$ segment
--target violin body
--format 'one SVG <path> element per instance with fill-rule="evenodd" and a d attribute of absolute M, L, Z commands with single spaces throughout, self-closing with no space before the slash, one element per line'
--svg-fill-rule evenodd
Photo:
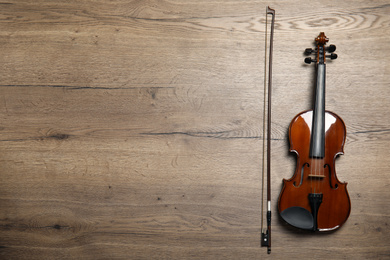
<path fill-rule="evenodd" d="M 349 216 L 351 208 L 350 198 L 346 187 L 347 183 L 338 181 L 335 169 L 335 159 L 342 154 L 346 136 L 346 128 L 342 119 L 334 113 L 325 110 L 325 63 L 326 51 L 331 52 L 331 60 L 338 57 L 333 52 L 335 48 L 334 44 L 327 48 L 323 47 L 328 40 L 323 32 L 315 39 L 318 44 L 316 49 L 317 55 L 317 60 L 305 60 L 306 64 L 316 61 L 317 81 L 313 110 L 306 111 L 299 114 L 293 119 L 289 127 L 290 152 L 297 153 L 297 165 L 292 178 L 283 180 L 283 187 L 279 196 L 278 205 L 278 210 L 282 218 L 291 225 L 301 229 L 316 231 L 328 231 L 336 229 L 346 222 Z M 310 52 L 311 48 L 305 51 Z"/>
<path fill-rule="evenodd" d="M 337 156 L 343 154 L 343 148 L 346 136 L 346 130 L 345 125 L 342 119 L 334 113 L 327 111 L 325 113 L 325 156 L 322 158 L 310 158 L 309 151 L 311 137 L 313 110 L 299 113 L 292 121 L 289 128 L 290 152 L 296 153 L 297 157 L 297 164 L 294 175 L 290 180 L 283 179 L 283 187 L 279 198 L 278 209 L 280 213 L 292 223 L 299 222 L 296 226 L 303 229 L 324 231 L 333 230 L 341 226 L 348 219 L 350 212 L 350 199 L 346 188 L 347 184 L 340 182 L 337 178 L 335 170 L 335 160 Z M 308 198 L 309 194 L 322 192 L 322 201 L 318 208 L 316 228 L 313 223 L 312 207 Z M 300 210 L 294 207 L 302 208 Z"/>

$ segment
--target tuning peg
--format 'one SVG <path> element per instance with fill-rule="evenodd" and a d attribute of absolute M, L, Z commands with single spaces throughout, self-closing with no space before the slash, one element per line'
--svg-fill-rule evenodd
<path fill-rule="evenodd" d="M 305 58 L 304 62 L 308 64 L 312 64 L 310 63 L 317 61 L 311 58 Z"/>
<path fill-rule="evenodd" d="M 336 46 L 334 45 L 328 45 L 330 46 L 325 49 L 330 53 L 332 53 L 336 50 Z"/>
<path fill-rule="evenodd" d="M 338 55 L 337 57 L 337 54 L 333 53 L 330 53 L 332 54 L 325 56 L 331 59 L 332 60 L 337 59 Z"/>
<path fill-rule="evenodd" d="M 310 55 L 313 51 L 313 49 L 311 48 L 306 48 L 304 53 L 307 55 Z"/>

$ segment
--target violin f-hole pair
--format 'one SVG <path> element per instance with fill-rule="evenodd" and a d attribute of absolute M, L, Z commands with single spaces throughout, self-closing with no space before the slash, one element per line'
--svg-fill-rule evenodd
<path fill-rule="evenodd" d="M 349 194 L 346 188 L 347 183 L 338 181 L 335 170 L 335 160 L 337 156 L 343 154 L 343 148 L 346 137 L 346 128 L 342 119 L 334 113 L 325 110 L 325 84 L 326 58 L 336 59 L 337 55 L 334 52 L 336 48 L 333 44 L 325 48 L 328 39 L 322 31 L 315 40 L 317 46 L 314 50 L 309 48 L 305 50 L 306 54 L 316 54 L 315 59 L 306 58 L 305 62 L 309 64 L 314 62 L 316 66 L 316 85 L 313 109 L 301 113 L 295 116 L 289 127 L 290 151 L 296 153 L 297 163 L 294 175 L 289 179 L 283 179 L 283 187 L 279 196 L 278 205 L 278 210 L 283 220 L 289 224 L 300 229 L 316 231 L 328 231 L 337 229 L 344 224 L 350 215 L 351 205 Z"/>

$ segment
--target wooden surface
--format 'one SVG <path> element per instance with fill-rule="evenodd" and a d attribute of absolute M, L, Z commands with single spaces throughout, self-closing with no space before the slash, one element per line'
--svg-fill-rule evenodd
<path fill-rule="evenodd" d="M 5 259 L 287 259 L 389 259 L 390 149 L 390 54 L 389 47 L 390 1 L 270 1 L 120 1 L 46 1 L 10 0 L 0 2 L 0 258 Z M 287 129 L 295 114 L 311 108 L 314 68 L 303 63 L 303 49 L 310 47 L 320 31 L 324 32 L 337 47 L 338 59 L 327 65 L 327 109 L 336 113 L 345 121 L 347 132 L 345 152 L 336 162 L 338 179 L 347 182 L 352 204 L 351 216 L 342 228 L 330 234 L 314 234 L 293 229 L 281 221 L 277 213 L 276 204 L 283 178 L 291 178 L 297 160 L 288 151 Z M 264 31 L 265 9 L 268 4 L 276 10 L 274 49 L 274 69 L 272 149 L 272 255 L 260 246 Z"/>

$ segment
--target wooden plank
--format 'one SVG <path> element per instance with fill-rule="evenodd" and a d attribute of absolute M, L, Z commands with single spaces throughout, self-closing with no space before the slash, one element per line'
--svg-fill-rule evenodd
<path fill-rule="evenodd" d="M 264 35 L 264 9 L 268 4 L 277 10 L 274 49 L 272 156 L 273 258 L 323 259 L 334 258 L 346 259 L 389 258 L 389 170 L 390 116 L 389 99 L 390 67 L 388 1 L 343 1 L 335 5 L 329 1 L 313 2 L 205 1 L 23 1 L 0 2 L 0 120 L 0 257 L 6 259 L 79 258 L 90 259 L 257 259 L 266 256 L 266 249 L 260 247 L 261 179 Z M 320 31 L 324 31 L 337 48 L 338 59 L 327 64 L 327 108 L 341 116 L 347 125 L 346 153 L 336 160 L 337 178 L 347 182 L 352 204 L 351 217 L 341 229 L 329 234 L 315 234 L 296 230 L 282 222 L 277 213 L 276 204 L 283 178 L 291 178 L 297 159 L 288 152 L 287 126 L 296 114 L 312 107 L 314 67 L 303 64 L 303 49 L 310 47 Z"/>

